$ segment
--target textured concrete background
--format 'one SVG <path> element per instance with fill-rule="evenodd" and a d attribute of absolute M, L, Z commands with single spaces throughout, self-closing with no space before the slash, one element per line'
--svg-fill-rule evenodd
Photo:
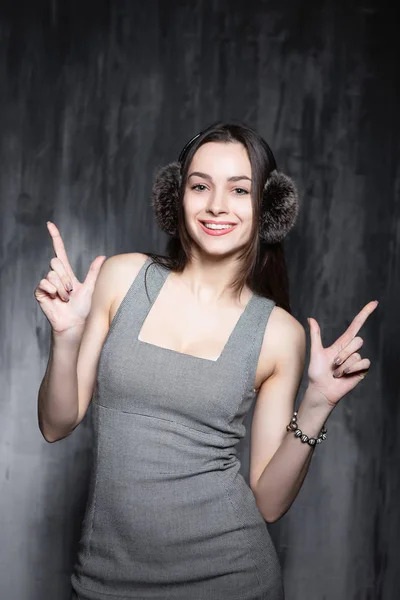
<path fill-rule="evenodd" d="M 274 149 L 280 167 L 297 181 L 303 202 L 297 225 L 285 241 L 294 316 L 308 329 L 306 316 L 314 316 L 320 324 L 325 345 L 334 342 L 365 303 L 376 298 L 381 304 L 359 334 L 365 339 L 362 354 L 373 362 L 368 377 L 340 402 L 328 421 L 328 440 L 316 449 L 304 487 L 286 516 L 269 527 L 282 562 L 287 600 L 395 600 L 400 597 L 399 440 L 400 291 L 399 258 L 400 224 L 399 181 L 400 98 L 399 39 L 394 11 L 378 0 L 339 2 L 325 0 L 235 1 L 34 1 L 3 0 L 0 6 L 0 420 L 0 600 L 62 600 L 68 598 L 69 580 L 85 502 L 90 463 L 91 433 L 90 411 L 72 436 L 55 444 L 47 444 L 37 429 L 37 393 L 48 359 L 49 325 L 33 296 L 33 289 L 48 270 L 53 251 L 45 220 L 53 220 L 59 227 L 78 278 L 83 279 L 94 256 L 133 251 L 164 251 L 165 235 L 158 231 L 151 211 L 150 192 L 154 169 L 176 158 L 185 141 L 216 119 L 240 118 L 258 129 Z M 241 448 L 244 473 L 248 469 L 248 437 Z M 299 400 L 306 385 L 306 372 Z"/>

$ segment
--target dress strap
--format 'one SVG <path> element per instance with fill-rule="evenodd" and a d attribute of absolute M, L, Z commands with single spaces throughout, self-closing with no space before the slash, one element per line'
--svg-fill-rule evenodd
<path fill-rule="evenodd" d="M 271 313 L 276 304 L 274 300 L 259 295 L 255 295 L 252 307 L 252 313 L 248 323 L 249 327 L 248 334 L 252 336 L 252 341 L 250 349 L 247 356 L 247 367 L 246 372 L 247 374 L 246 389 L 250 391 L 254 392 L 254 386 L 259 358 L 268 321 Z"/>

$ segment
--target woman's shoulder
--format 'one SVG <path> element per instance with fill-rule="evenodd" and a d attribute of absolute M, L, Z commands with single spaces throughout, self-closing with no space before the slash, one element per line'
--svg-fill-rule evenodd
<path fill-rule="evenodd" d="M 108 257 L 102 266 L 103 270 L 107 271 L 108 278 L 109 278 L 113 285 L 120 283 L 123 285 L 125 281 L 130 280 L 132 281 L 138 273 L 148 258 L 147 254 L 136 252 L 131 253 L 126 253 L 118 254 Z"/>
<path fill-rule="evenodd" d="M 279 306 L 275 305 L 269 318 L 270 339 L 272 340 L 272 344 L 277 348 L 282 347 L 284 348 L 293 347 L 300 349 L 305 346 L 306 338 L 306 333 L 303 324 L 285 309 Z"/>
<path fill-rule="evenodd" d="M 149 255 L 143 253 L 137 252 L 130 253 L 124 253 L 113 255 L 107 258 L 105 262 L 109 265 L 110 269 L 119 269 L 123 270 L 130 269 L 135 269 L 139 271 L 147 259 Z"/>
<path fill-rule="evenodd" d="M 305 356 L 306 342 L 305 330 L 301 323 L 287 311 L 279 306 L 273 301 L 265 296 L 266 325 L 260 351 L 257 371 L 261 385 L 268 379 L 279 372 L 288 373 L 297 373 L 303 369 Z"/>
<path fill-rule="evenodd" d="M 113 290 L 113 296 L 111 300 L 111 305 L 113 305 L 121 299 L 126 293 L 142 267 L 148 258 L 147 254 L 136 252 L 132 253 L 126 253 L 118 254 L 108 257 L 102 266 L 107 285 Z"/>
<path fill-rule="evenodd" d="M 304 327 L 301 322 L 286 310 L 282 307 L 278 306 L 274 303 L 273 309 L 272 309 L 270 317 L 272 327 L 276 330 L 277 334 L 292 338 L 293 337 L 305 335 L 305 331 Z"/>
<path fill-rule="evenodd" d="M 279 363 L 287 365 L 292 364 L 297 361 L 304 362 L 306 347 L 306 332 L 304 327 L 300 321 L 283 308 L 274 304 L 273 308 L 269 316 L 265 332 L 261 350 L 261 357 L 272 359 L 274 365 L 272 370 L 275 371 Z"/>

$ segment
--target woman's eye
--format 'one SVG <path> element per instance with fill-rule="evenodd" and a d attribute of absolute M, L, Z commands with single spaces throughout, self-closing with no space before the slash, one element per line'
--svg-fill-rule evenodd
<path fill-rule="evenodd" d="M 190 187 L 193 190 L 202 191 L 208 188 L 203 184 L 196 184 Z M 245 195 L 250 193 L 246 190 L 242 188 L 235 188 L 236 195 Z"/>

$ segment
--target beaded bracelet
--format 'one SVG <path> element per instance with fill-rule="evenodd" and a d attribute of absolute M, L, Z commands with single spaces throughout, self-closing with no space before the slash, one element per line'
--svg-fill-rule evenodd
<path fill-rule="evenodd" d="M 286 428 L 287 431 L 293 431 L 295 436 L 296 437 L 300 438 L 303 443 L 307 443 L 311 446 L 322 443 L 322 441 L 326 439 L 327 435 L 326 436 L 327 430 L 324 424 L 317 438 L 310 438 L 299 429 L 297 423 L 297 411 L 294 411 L 293 416 L 290 423 Z"/>

